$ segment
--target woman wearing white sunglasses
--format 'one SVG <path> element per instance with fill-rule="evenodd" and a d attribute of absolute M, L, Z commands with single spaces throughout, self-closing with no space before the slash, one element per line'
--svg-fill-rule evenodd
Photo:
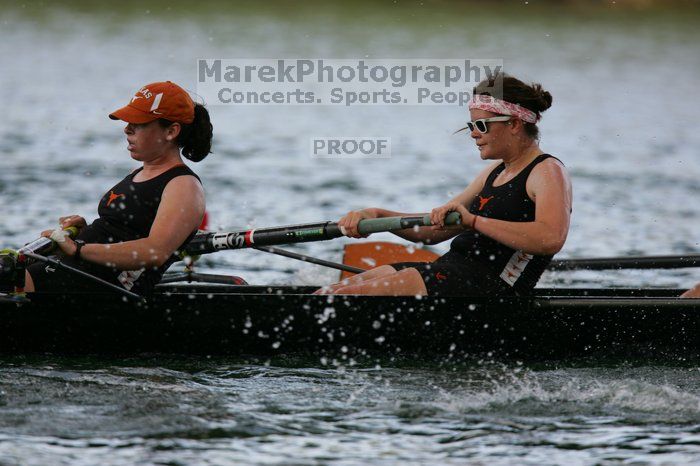
<path fill-rule="evenodd" d="M 384 295 L 510 295 L 527 293 L 533 288 L 553 256 L 563 247 L 569 229 L 572 195 L 570 179 L 562 162 L 540 150 L 537 122 L 552 103 L 552 96 L 538 84 L 527 84 L 513 77 L 500 74 L 477 85 L 469 106 L 471 118 L 466 127 L 477 146 L 482 159 L 494 161 L 469 184 L 464 191 L 445 204 L 432 210 L 430 215 L 434 226 L 396 232 L 402 238 L 427 244 L 436 244 L 456 236 L 448 253 L 431 263 L 408 262 L 381 266 L 320 290 L 317 293 Z M 350 237 L 360 237 L 356 226 L 361 219 L 402 215 L 415 215 L 378 208 L 368 208 L 348 213 L 338 222 Z M 457 227 L 446 227 L 443 221 L 449 212 L 459 212 L 462 224 Z"/>

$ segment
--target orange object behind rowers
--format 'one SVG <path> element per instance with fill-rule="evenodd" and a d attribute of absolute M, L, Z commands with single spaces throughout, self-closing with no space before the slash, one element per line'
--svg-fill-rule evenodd
<path fill-rule="evenodd" d="M 437 259 L 439 255 L 429 250 L 387 242 L 363 242 L 365 243 L 347 244 L 344 249 L 343 264 L 364 269 L 371 269 L 383 265 L 400 262 L 431 262 Z M 342 271 L 340 280 L 353 276 L 353 273 Z"/>

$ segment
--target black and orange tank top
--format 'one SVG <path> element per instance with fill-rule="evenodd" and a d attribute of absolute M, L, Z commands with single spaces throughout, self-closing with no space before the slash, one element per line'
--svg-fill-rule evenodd
<path fill-rule="evenodd" d="M 127 176 L 104 194 L 99 203 L 98 210 L 99 218 L 82 230 L 78 237 L 88 243 L 108 244 L 135 240 L 148 237 L 157 213 L 163 192 L 167 184 L 174 178 L 185 175 L 191 175 L 201 181 L 197 175 L 186 165 L 178 165 L 155 177 L 141 182 L 135 182 L 134 177 L 144 168 L 139 168 Z M 175 259 L 171 259 L 157 269 L 134 271 L 115 271 L 118 275 L 117 279 L 126 288 L 142 291 L 147 290 L 159 282 L 162 275 Z M 181 247 L 185 246 L 196 233 L 196 229 L 186 240 Z"/>
<path fill-rule="evenodd" d="M 484 265 L 505 282 L 519 292 L 525 292 L 533 288 L 552 259 L 552 255 L 534 255 L 513 249 L 476 231 L 469 231 L 456 236 L 451 245 L 451 251 Z M 505 164 L 500 164 L 489 174 L 482 190 L 469 207 L 469 212 L 483 217 L 515 222 L 530 222 L 535 220 L 535 203 L 527 194 L 526 185 L 527 179 L 536 165 L 553 156 L 546 154 L 541 154 L 511 180 L 502 185 L 494 186 L 494 180 L 505 168 Z"/>

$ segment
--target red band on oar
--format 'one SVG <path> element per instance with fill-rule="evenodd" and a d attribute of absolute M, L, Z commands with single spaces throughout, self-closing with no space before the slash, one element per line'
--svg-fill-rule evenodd
<path fill-rule="evenodd" d="M 253 234 L 255 230 L 253 229 L 254 230 L 250 230 L 246 231 L 245 236 L 245 244 L 249 246 L 253 244 Z"/>
<path fill-rule="evenodd" d="M 203 231 L 208 229 L 208 213 L 209 212 L 205 211 L 202 221 L 199 227 L 199 230 L 203 230 Z"/>

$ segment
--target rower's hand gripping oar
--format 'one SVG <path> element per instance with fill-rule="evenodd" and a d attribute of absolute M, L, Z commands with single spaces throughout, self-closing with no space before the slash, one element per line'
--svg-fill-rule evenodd
<path fill-rule="evenodd" d="M 76 275 L 86 278 L 103 286 L 111 289 L 129 298 L 141 301 L 145 298 L 137 294 L 116 285 L 91 274 L 70 266 L 60 261 L 29 252 L 24 252 L 23 254 L 32 259 L 52 265 L 55 267 L 60 268 Z"/>
<path fill-rule="evenodd" d="M 18 250 L 4 249 L 0 252 L 0 276 L 4 275 L 8 277 L 15 289 L 15 293 L 22 293 L 24 290 L 25 280 L 26 258 L 31 257 L 25 253 L 45 255 L 55 250 L 56 243 L 49 238 L 43 236 L 27 244 Z M 67 235 L 72 238 L 78 235 L 77 227 L 70 227 L 65 229 Z"/>
<path fill-rule="evenodd" d="M 21 277 L 17 277 L 22 289 L 24 285 L 24 270 L 26 266 L 26 257 L 49 264 L 73 274 L 88 279 L 127 297 L 139 301 L 143 301 L 143 297 L 139 295 L 93 275 L 63 263 L 59 260 L 52 259 L 43 255 L 49 253 L 55 248 L 56 244 L 52 239 L 46 237 L 42 237 L 29 243 L 17 251 L 17 264 L 21 265 L 20 269 Z M 79 230 L 75 227 L 70 227 L 65 230 L 68 231 L 68 236 L 73 237 L 77 236 Z"/>
<path fill-rule="evenodd" d="M 255 247 L 328 240 L 345 236 L 338 224 L 334 222 L 324 222 L 226 232 L 198 233 L 184 250 L 188 254 L 206 254 L 221 250 L 251 248 Z M 410 217 L 390 217 L 361 220 L 358 224 L 359 234 L 366 235 L 373 233 L 394 231 L 418 227 L 432 226 L 429 215 Z M 445 217 L 445 225 L 456 225 L 461 222 L 459 214 L 453 211 Z"/>

